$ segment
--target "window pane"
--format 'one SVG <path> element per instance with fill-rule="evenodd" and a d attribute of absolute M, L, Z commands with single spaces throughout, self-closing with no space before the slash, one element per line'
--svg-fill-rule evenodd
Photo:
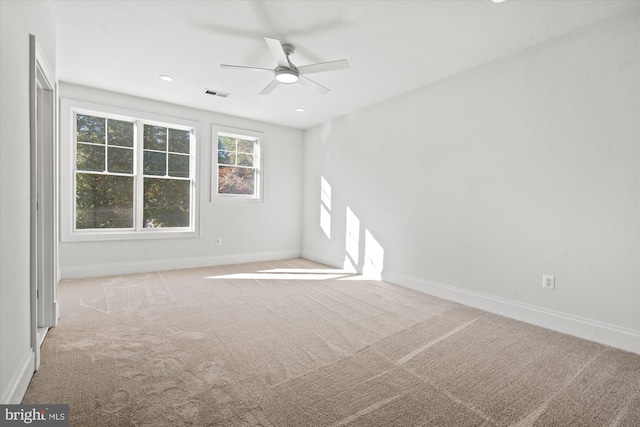
<path fill-rule="evenodd" d="M 235 151 L 236 149 L 236 140 L 232 138 L 224 136 L 219 136 L 218 139 L 218 148 L 221 150 L 231 151 Z"/>
<path fill-rule="evenodd" d="M 218 163 L 222 164 L 226 164 L 235 165 L 235 158 L 236 154 L 232 152 L 224 151 L 220 150 L 222 151 L 218 151 Z"/>
<path fill-rule="evenodd" d="M 218 194 L 254 195 L 255 179 L 255 169 L 231 167 L 229 166 L 219 166 L 218 173 Z"/>
<path fill-rule="evenodd" d="M 144 150 L 144 175 L 156 175 L 165 176 L 166 172 L 166 154 L 164 153 L 152 152 Z"/>
<path fill-rule="evenodd" d="M 249 166 L 253 167 L 254 165 L 254 156 L 250 154 L 243 154 L 239 153 L 238 155 L 237 153 L 237 164 L 241 166 Z"/>
<path fill-rule="evenodd" d="M 245 140 L 239 139 L 238 142 L 238 146 L 237 150 L 238 152 L 249 153 L 254 153 L 254 141 L 249 140 Z"/>
<path fill-rule="evenodd" d="M 124 148 L 108 147 L 108 172 L 121 173 L 133 173 L 133 149 Z"/>
<path fill-rule="evenodd" d="M 133 131 L 134 127 L 133 123 L 116 120 L 109 119 L 107 123 L 108 131 L 108 144 L 113 145 L 129 147 L 133 147 Z"/>
<path fill-rule="evenodd" d="M 189 154 L 190 136 L 190 131 L 185 131 L 173 129 L 169 129 L 169 151 L 171 152 Z"/>
<path fill-rule="evenodd" d="M 190 227 L 190 188 L 191 182 L 187 180 L 179 180 L 148 178 L 144 178 L 144 211 L 143 226 L 148 228 L 152 225 L 155 227 Z"/>
<path fill-rule="evenodd" d="M 133 228 L 133 177 L 101 175 L 76 173 L 76 229 L 125 228 Z"/>
<path fill-rule="evenodd" d="M 168 171 L 170 176 L 175 177 L 180 177 L 189 178 L 189 156 L 185 155 L 173 154 L 168 154 Z"/>
<path fill-rule="evenodd" d="M 101 144 L 105 144 L 105 119 L 97 117 L 77 114 L 77 129 L 76 142 L 83 142 Z"/>
<path fill-rule="evenodd" d="M 78 170 L 93 171 L 99 171 L 101 172 L 105 170 L 105 146 L 84 144 L 79 143 L 77 146 L 76 167 Z"/>
<path fill-rule="evenodd" d="M 167 128 L 163 127 L 157 126 L 144 125 L 144 149 L 149 149 L 161 151 L 167 151 Z"/>

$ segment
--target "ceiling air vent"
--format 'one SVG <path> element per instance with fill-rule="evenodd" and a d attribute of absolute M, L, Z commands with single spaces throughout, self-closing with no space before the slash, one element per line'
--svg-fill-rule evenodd
<path fill-rule="evenodd" d="M 207 89 L 205 90 L 205 94 L 211 95 L 219 97 L 226 98 L 230 96 L 230 94 L 219 91 Z"/>

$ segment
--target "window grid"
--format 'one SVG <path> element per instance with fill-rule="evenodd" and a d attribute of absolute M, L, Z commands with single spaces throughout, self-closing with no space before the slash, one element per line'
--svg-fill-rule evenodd
<path fill-rule="evenodd" d="M 259 200 L 261 196 L 260 191 L 260 138 L 255 136 L 236 134 L 219 131 L 216 134 L 217 156 L 217 172 L 215 194 L 220 197 L 235 199 L 248 199 Z"/>
<path fill-rule="evenodd" d="M 155 125 L 142 120 L 124 121 L 99 113 L 74 112 L 74 199 L 73 232 L 146 231 L 150 228 L 164 230 L 193 230 L 194 223 L 195 191 L 194 132 L 192 128 L 176 125 L 161 125 L 166 131 L 164 151 L 144 149 L 145 142 L 143 132 L 137 131 Z M 163 175 L 147 174 L 144 169 L 144 156 L 146 152 L 154 152 L 165 155 Z M 84 205 L 90 205 L 87 216 L 93 215 L 94 221 L 88 225 L 81 220 Z M 117 139 L 118 125 L 122 134 L 123 123 L 127 128 L 124 134 L 130 141 Z M 170 151 L 169 136 L 173 133 L 180 136 Z M 103 215 L 117 217 L 98 222 L 94 218 Z M 84 119 L 89 121 L 94 120 L 93 127 L 79 124 Z M 117 203 L 108 201 L 109 196 L 118 199 Z M 113 135 L 110 121 L 114 122 Z M 96 147 L 88 150 L 82 147 Z M 97 158 L 92 160 L 92 153 Z M 173 163 L 174 170 L 169 169 Z"/>

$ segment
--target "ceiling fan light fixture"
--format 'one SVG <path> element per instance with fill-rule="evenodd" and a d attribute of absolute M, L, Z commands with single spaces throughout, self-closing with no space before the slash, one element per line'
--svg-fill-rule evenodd
<path fill-rule="evenodd" d="M 289 84 L 298 83 L 322 95 L 329 93 L 330 89 L 306 77 L 307 74 L 330 71 L 340 70 L 349 68 L 348 60 L 342 60 L 320 63 L 306 65 L 299 68 L 292 64 L 288 57 L 295 52 L 295 46 L 288 44 L 282 44 L 279 39 L 265 37 L 265 41 L 276 61 L 277 65 L 275 69 L 257 67 L 221 64 L 222 68 L 263 71 L 273 73 L 274 79 L 258 94 L 263 95 L 268 95 L 281 84 Z"/>
<path fill-rule="evenodd" d="M 294 70 L 286 68 L 276 70 L 275 75 L 276 80 L 280 82 L 280 83 L 289 84 L 297 82 L 299 78 L 298 73 Z"/>

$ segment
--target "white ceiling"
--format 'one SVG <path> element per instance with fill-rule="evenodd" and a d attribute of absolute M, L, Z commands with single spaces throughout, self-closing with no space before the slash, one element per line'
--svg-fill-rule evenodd
<path fill-rule="evenodd" d="M 361 1 L 80 1 L 52 0 L 57 25 L 57 76 L 59 80 L 222 113 L 304 129 L 490 61 L 640 5 L 640 0 L 509 0 L 498 5 L 485 0 Z M 258 95 L 273 77 L 268 73 L 221 69 L 221 63 L 274 68 L 275 62 L 264 40 L 265 35 L 296 46 L 291 61 L 298 66 L 347 58 L 351 69 L 310 75 L 312 79 L 333 90 L 323 97 L 298 84 L 280 86 L 270 95 Z M 206 88 L 231 93 L 227 99 L 203 94 Z M 176 80 L 168 83 L 157 78 L 162 74 L 172 75 Z M 299 107 L 306 109 L 304 113 L 294 112 Z"/>

